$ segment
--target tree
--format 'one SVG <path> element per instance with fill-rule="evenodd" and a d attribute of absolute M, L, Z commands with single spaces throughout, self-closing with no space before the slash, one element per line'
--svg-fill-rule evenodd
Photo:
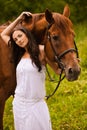
<path fill-rule="evenodd" d="M 3 23 L 9 20 L 15 19 L 13 18 L 16 17 L 23 11 L 29 11 L 33 13 L 45 12 L 46 8 L 47 8 L 52 11 L 55 12 L 57 12 L 62 13 L 63 11 L 64 6 L 67 4 L 70 6 L 71 14 L 70 19 L 71 17 L 71 20 L 75 22 L 79 22 L 85 20 L 86 20 L 87 14 L 87 4 L 86 0 L 74 0 L 76 1 L 70 0 L 53 0 L 49 1 L 45 0 L 23 0 L 25 1 L 21 0 L 5 0 L 3 3 L 3 0 L 0 0 L 0 23 Z"/>

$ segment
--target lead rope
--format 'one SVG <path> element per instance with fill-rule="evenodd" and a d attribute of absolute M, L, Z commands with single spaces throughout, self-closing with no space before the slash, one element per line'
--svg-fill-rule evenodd
<path fill-rule="evenodd" d="M 53 81 L 58 82 L 54 80 L 51 76 L 48 70 L 47 65 L 46 66 L 46 71 L 48 75 L 50 83 L 51 82 L 55 82 Z"/>
<path fill-rule="evenodd" d="M 58 83 L 55 89 L 52 94 L 50 94 L 44 97 L 46 97 L 46 101 L 47 100 L 54 95 L 57 90 L 58 89 L 61 82 L 65 77 L 65 74 L 62 78 L 63 70 L 62 68 L 61 74 L 60 74 Z M 48 71 L 47 66 L 46 67 L 46 68 L 48 75 L 50 79 L 50 81 L 54 82 L 55 80 L 52 79 Z"/>

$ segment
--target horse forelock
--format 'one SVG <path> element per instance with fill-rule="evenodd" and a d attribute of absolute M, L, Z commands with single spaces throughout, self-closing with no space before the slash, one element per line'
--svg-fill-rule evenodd
<path fill-rule="evenodd" d="M 55 12 L 53 16 L 57 27 L 66 35 L 69 33 L 70 33 L 74 34 L 73 27 L 73 25 L 70 19 L 61 14 L 56 13 Z"/>

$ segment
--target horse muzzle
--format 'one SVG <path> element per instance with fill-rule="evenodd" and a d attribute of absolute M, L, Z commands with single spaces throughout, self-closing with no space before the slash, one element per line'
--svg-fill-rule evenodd
<path fill-rule="evenodd" d="M 81 72 L 81 68 L 78 66 L 74 66 L 76 67 L 71 67 L 65 68 L 65 75 L 67 80 L 69 81 L 73 81 L 77 80 Z"/>

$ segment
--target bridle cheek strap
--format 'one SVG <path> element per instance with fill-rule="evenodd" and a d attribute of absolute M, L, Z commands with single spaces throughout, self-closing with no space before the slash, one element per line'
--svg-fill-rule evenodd
<path fill-rule="evenodd" d="M 55 56 L 54 55 L 55 59 L 55 60 L 58 64 L 59 68 L 64 70 L 64 65 L 61 60 L 63 57 L 65 55 L 70 52 L 75 52 L 77 56 L 78 59 L 79 57 L 78 50 L 76 44 L 74 40 L 74 44 L 75 48 L 71 48 L 64 51 L 60 54 L 58 55 L 55 50 L 52 43 L 49 31 L 47 34 L 49 35 L 47 36 L 50 43 L 52 49 Z"/>
<path fill-rule="evenodd" d="M 79 57 L 78 50 L 76 44 L 74 40 L 74 44 L 75 48 L 71 48 L 64 51 L 60 54 L 58 56 L 54 48 L 51 40 L 50 33 L 48 31 L 49 27 L 47 30 L 47 37 L 50 43 L 52 49 L 55 56 L 56 57 L 54 57 L 56 62 L 58 65 L 58 66 L 61 70 L 61 72 L 58 83 L 55 89 L 52 94 L 51 94 L 47 96 L 46 97 L 47 100 L 52 96 L 54 95 L 58 88 L 61 82 L 65 77 L 65 74 L 62 78 L 62 74 L 65 67 L 63 62 L 60 60 L 64 57 L 63 56 L 70 52 L 75 52 L 77 56 L 78 59 Z M 50 27 L 51 27 L 51 26 L 50 25 Z M 45 47 L 46 49 L 46 46 Z"/>

